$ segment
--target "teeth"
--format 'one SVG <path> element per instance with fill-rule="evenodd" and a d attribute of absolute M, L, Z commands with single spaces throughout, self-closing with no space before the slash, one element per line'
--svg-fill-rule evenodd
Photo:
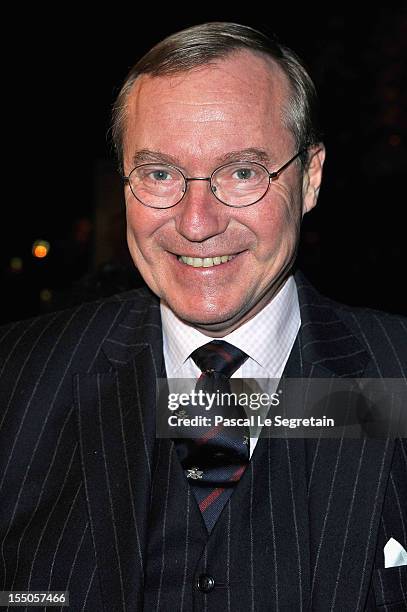
<path fill-rule="evenodd" d="M 208 257 L 202 258 L 198 258 L 200 257 L 195 258 L 183 256 L 179 256 L 178 259 L 184 263 L 191 266 L 196 267 L 209 267 L 230 261 L 234 256 L 224 255 L 222 256 Z"/>

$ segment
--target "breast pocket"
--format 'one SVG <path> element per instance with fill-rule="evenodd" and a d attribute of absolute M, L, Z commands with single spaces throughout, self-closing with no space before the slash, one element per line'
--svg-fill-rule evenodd
<path fill-rule="evenodd" d="M 407 612 L 407 566 L 392 567 L 394 568 L 377 569 L 373 577 L 373 584 L 376 603 L 377 607 L 385 612 Z"/>

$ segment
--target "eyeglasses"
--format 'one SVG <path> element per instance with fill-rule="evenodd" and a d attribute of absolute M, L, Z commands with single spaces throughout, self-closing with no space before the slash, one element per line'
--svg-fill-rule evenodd
<path fill-rule="evenodd" d="M 265 196 L 269 189 L 271 181 L 276 180 L 285 169 L 307 149 L 302 149 L 287 162 L 277 170 L 270 173 L 267 168 L 258 162 L 244 161 L 237 161 L 223 165 L 215 169 L 209 177 L 186 177 L 180 169 L 171 165 L 156 163 L 149 163 L 138 165 L 123 179 L 129 186 L 135 198 L 145 206 L 157 209 L 164 209 L 173 207 L 179 203 L 185 195 L 190 181 L 209 181 L 211 193 L 222 203 L 230 207 L 240 208 L 255 204 Z"/>

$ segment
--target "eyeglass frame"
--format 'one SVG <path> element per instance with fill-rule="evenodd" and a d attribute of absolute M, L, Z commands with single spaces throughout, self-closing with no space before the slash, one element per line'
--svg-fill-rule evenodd
<path fill-rule="evenodd" d="M 269 191 L 271 181 L 277 179 L 282 172 L 288 167 L 302 154 L 309 148 L 305 147 L 297 152 L 294 156 L 274 172 L 270 172 L 263 164 L 250 160 L 240 160 L 233 162 L 229 162 L 214 169 L 209 177 L 186 177 L 182 170 L 176 166 L 164 162 L 162 165 L 177 170 L 184 179 L 185 187 L 180 199 L 175 203 L 169 206 L 152 206 L 144 203 L 134 192 L 131 186 L 130 177 L 133 172 L 138 168 L 155 164 L 160 165 L 159 162 L 149 162 L 135 166 L 130 172 L 128 176 L 121 176 L 124 183 L 129 185 L 132 194 L 143 206 L 157 210 L 166 210 L 174 207 L 179 204 L 187 193 L 188 185 L 190 181 L 209 181 L 210 191 L 219 202 L 226 206 L 234 208 L 245 208 L 254 205 L 263 199 Z M 213 175 L 220 170 L 230 165 L 240 163 L 253 163 L 264 169 L 268 175 L 268 183 L 267 188 L 264 194 L 252 203 L 239 206 L 227 203 L 220 199 L 213 190 L 212 181 Z"/>

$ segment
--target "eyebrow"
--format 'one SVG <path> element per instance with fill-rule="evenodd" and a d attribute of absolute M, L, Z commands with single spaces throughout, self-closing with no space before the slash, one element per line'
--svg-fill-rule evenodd
<path fill-rule="evenodd" d="M 267 164 L 272 162 L 270 155 L 265 150 L 254 147 L 250 147 L 244 149 L 231 151 L 216 158 L 214 163 L 220 165 L 235 161 L 253 161 Z M 147 149 L 143 149 L 135 152 L 132 160 L 133 164 L 133 167 L 143 163 L 164 163 L 181 167 L 182 165 L 177 157 L 166 154 L 160 151 L 155 151 Z"/>

